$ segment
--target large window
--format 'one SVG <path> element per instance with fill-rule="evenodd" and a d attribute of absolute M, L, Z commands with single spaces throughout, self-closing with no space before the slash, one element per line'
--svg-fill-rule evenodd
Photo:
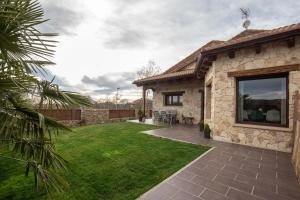
<path fill-rule="evenodd" d="M 237 122 L 242 123 L 248 123 L 265 125 L 282 126 L 288 126 L 288 79 L 287 75 L 278 75 L 280 76 L 264 77 L 241 79 L 242 78 L 237 79 Z"/>
<path fill-rule="evenodd" d="M 171 94 L 165 94 L 165 105 L 170 106 L 182 106 L 182 97 L 183 93 L 173 93 Z"/>

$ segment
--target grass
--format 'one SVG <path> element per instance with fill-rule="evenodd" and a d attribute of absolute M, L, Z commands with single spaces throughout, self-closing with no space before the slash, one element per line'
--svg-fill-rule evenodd
<path fill-rule="evenodd" d="M 71 186 L 65 192 L 58 194 L 52 194 L 51 199 L 75 199 L 128 200 L 135 199 L 153 187 L 209 149 L 209 147 L 189 144 L 158 138 L 140 133 L 142 131 L 158 128 L 154 126 L 129 123 L 114 123 L 112 124 L 96 125 L 77 128 L 72 132 L 68 133 L 63 133 L 57 138 L 56 145 L 57 150 L 63 157 L 69 161 L 69 171 L 64 175 Z M 0 158 L 0 199 L 50 199 L 44 192 L 34 193 L 33 181 L 32 177 L 24 178 L 24 167 L 17 163 Z"/>

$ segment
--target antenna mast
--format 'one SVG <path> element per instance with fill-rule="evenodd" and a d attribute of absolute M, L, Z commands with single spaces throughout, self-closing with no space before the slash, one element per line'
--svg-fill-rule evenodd
<path fill-rule="evenodd" d="M 249 21 L 250 13 L 250 9 L 248 8 L 240 8 L 241 16 L 242 14 L 242 19 L 246 20 L 244 21 L 242 26 L 247 30 L 251 23 L 250 19 Z"/>

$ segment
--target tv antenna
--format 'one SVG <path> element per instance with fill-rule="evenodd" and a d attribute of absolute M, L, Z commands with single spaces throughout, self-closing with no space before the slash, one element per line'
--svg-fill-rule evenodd
<path fill-rule="evenodd" d="M 249 8 L 240 8 L 240 11 L 242 15 L 242 19 L 246 20 L 244 21 L 242 26 L 247 30 L 251 23 L 250 19 L 249 21 L 250 13 L 251 13 Z"/>

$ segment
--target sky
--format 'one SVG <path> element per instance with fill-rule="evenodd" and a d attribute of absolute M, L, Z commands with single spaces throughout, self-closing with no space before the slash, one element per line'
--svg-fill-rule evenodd
<path fill-rule="evenodd" d="M 211 40 L 226 40 L 243 31 L 241 14 L 239 8 L 249 8 L 251 12 L 250 16 L 251 24 L 249 28 L 258 29 L 269 29 L 300 22 L 300 1 L 290 0 L 177 0 L 88 0 L 81 1 L 76 0 L 40 0 L 45 13 L 45 18 L 51 19 L 39 27 L 41 31 L 59 33 L 56 53 L 53 59 L 57 65 L 48 67 L 49 74 L 44 78 L 50 78 L 55 75 L 55 82 L 64 89 L 78 92 L 90 96 L 94 99 L 105 98 L 114 96 L 118 87 L 122 98 L 133 100 L 141 97 L 141 91 L 131 83 L 136 77 L 137 70 L 146 65 L 149 60 L 153 61 L 164 71 Z"/>

